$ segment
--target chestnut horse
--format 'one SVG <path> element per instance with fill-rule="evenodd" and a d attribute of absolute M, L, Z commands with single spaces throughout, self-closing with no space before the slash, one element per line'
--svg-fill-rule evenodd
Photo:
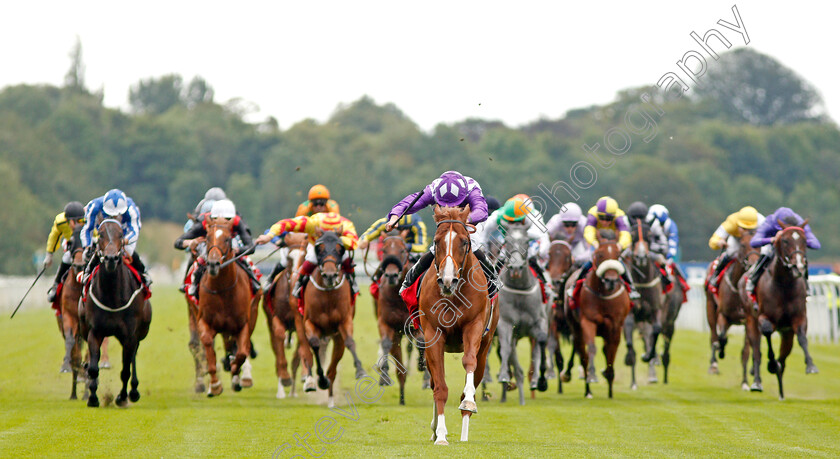
<path fill-rule="evenodd" d="M 378 328 L 380 336 L 381 356 L 377 364 L 380 375 L 379 385 L 391 385 L 392 382 L 388 375 L 389 370 L 388 355 L 392 356 L 395 362 L 397 378 L 400 386 L 400 405 L 405 405 L 404 390 L 407 372 L 406 364 L 410 356 L 410 349 L 403 361 L 401 343 L 409 322 L 409 315 L 406 305 L 399 294 L 399 290 L 409 267 L 409 254 L 405 238 L 407 232 L 397 233 L 392 231 L 381 240 L 383 258 L 380 267 L 382 275 L 379 281 L 379 292 L 376 304 Z M 423 363 L 422 337 L 419 332 L 410 331 L 411 335 L 408 340 L 409 346 L 412 341 L 419 343 L 420 359 L 418 363 L 418 371 L 424 372 L 423 388 L 428 388 L 430 376 Z"/>
<path fill-rule="evenodd" d="M 744 302 L 739 293 L 737 285 L 747 271 L 757 260 L 759 256 L 759 251 L 749 245 L 756 230 L 742 230 L 742 234 L 739 239 L 740 249 L 732 263 L 731 267 L 727 268 L 719 285 L 717 298 L 710 290 L 707 283 L 706 288 L 707 318 L 710 329 L 711 356 L 709 374 L 719 374 L 717 358 L 723 359 L 725 355 L 725 347 L 728 341 L 727 332 L 731 325 L 741 325 L 745 324 L 748 302 Z M 744 345 L 741 354 L 743 372 L 742 381 L 742 389 L 747 390 L 747 365 L 750 349 L 745 335 Z M 760 380 L 753 384 L 752 390 L 761 391 Z M 761 358 L 753 355 L 754 362 Z"/>
<path fill-rule="evenodd" d="M 290 395 L 295 396 L 295 377 L 302 355 L 306 356 L 305 361 L 311 362 L 312 358 L 308 342 L 304 337 L 303 317 L 292 303 L 291 299 L 292 281 L 292 273 L 298 272 L 304 257 L 307 244 L 307 235 L 302 233 L 290 233 L 285 236 L 285 241 L 288 252 L 286 262 L 286 267 L 271 283 L 263 298 L 263 309 L 266 316 L 271 343 L 275 356 L 275 369 L 278 382 L 276 398 L 281 399 L 286 397 L 285 387 L 291 386 Z M 292 361 L 292 373 L 289 372 L 285 349 L 286 342 L 291 343 L 291 333 L 296 333 L 298 337 Z M 304 392 L 315 391 L 315 384 L 311 377 L 304 386 Z M 304 366 L 303 373 L 304 378 L 310 375 L 311 368 Z"/>
<path fill-rule="evenodd" d="M 661 332 L 664 316 L 662 284 L 660 272 L 654 260 L 649 245 L 650 229 L 637 218 L 635 229 L 632 233 L 632 245 L 629 250 L 625 252 L 625 263 L 630 270 L 630 275 L 641 297 L 625 320 L 623 327 L 627 352 L 625 358 L 625 364 L 631 367 L 631 389 L 635 391 L 638 387 L 636 380 L 636 354 L 633 344 L 633 330 L 638 328 L 642 336 L 646 352 L 642 355 L 641 360 L 649 363 L 648 370 L 648 383 L 654 383 L 658 382 L 653 359 L 656 355 L 656 344 L 658 336 Z"/>
<path fill-rule="evenodd" d="M 236 355 L 231 365 L 232 385 L 233 391 L 239 391 L 243 386 L 240 376 L 242 366 L 251 350 L 250 339 L 256 324 L 258 304 L 262 293 L 258 291 L 252 298 L 250 277 L 235 260 L 232 231 L 233 222 L 229 219 L 208 217 L 206 242 L 207 248 L 206 262 L 208 271 L 202 276 L 199 287 L 201 291 L 198 300 L 198 328 L 206 357 L 207 367 L 210 378 L 210 386 L 207 393 L 208 397 L 218 396 L 223 392 L 222 384 L 217 375 L 217 364 L 214 342 L 216 334 L 220 333 L 224 336 L 229 336 L 236 346 Z M 229 340 L 223 339 L 224 347 L 230 349 Z"/>
<path fill-rule="evenodd" d="M 341 264 L 345 251 L 340 235 L 344 233 L 343 226 L 335 230 L 326 231 L 316 228 L 316 241 L 314 247 L 318 265 L 302 293 L 304 300 L 304 312 L 303 316 L 305 332 L 317 365 L 318 387 L 323 390 L 328 389 L 328 407 L 334 407 L 334 386 L 338 363 L 343 355 L 345 346 L 352 354 L 356 371 L 356 380 L 366 376 L 363 366 L 357 355 L 355 341 L 353 337 L 353 323 L 355 308 L 352 302 L 350 285 L 345 274 L 341 272 Z M 321 360 L 322 340 L 326 338 L 333 338 L 333 346 L 330 364 L 325 378 Z M 304 360 L 304 364 L 311 368 L 311 361 Z"/>
<path fill-rule="evenodd" d="M 77 399 L 77 380 L 79 373 L 83 371 L 81 351 L 84 339 L 80 332 L 79 301 L 82 291 L 82 286 L 75 277 L 84 270 L 83 251 L 80 238 L 81 225 L 74 230 L 69 249 L 72 259 L 72 264 L 64 279 L 59 300 L 61 308 L 61 328 L 65 346 L 65 354 L 60 373 L 72 373 L 72 385 L 70 399 L 73 400 Z"/>
<path fill-rule="evenodd" d="M 629 295 L 621 278 L 625 268 L 619 260 L 622 251 L 614 240 L 614 232 L 610 230 L 600 230 L 598 236 L 599 246 L 592 255 L 592 268 L 585 278 L 580 293 L 578 307 L 570 311 L 574 332 L 574 341 L 584 369 L 586 381 L 585 394 L 586 398 L 593 398 L 589 383 L 597 383 L 595 371 L 595 356 L 596 352 L 595 337 L 600 335 L 604 340 L 603 351 L 606 358 L 607 366 L 603 373 L 609 384 L 609 397 L 613 398 L 614 363 L 621 336 L 622 328 L 630 309 Z"/>
<path fill-rule="evenodd" d="M 105 337 L 114 335 L 120 342 L 123 350 L 121 375 L 122 387 L 115 401 L 118 406 L 125 406 L 128 400 L 136 403 L 140 397 L 136 366 L 136 356 L 140 341 L 148 334 L 152 313 L 151 303 L 145 299 L 144 288 L 138 276 L 129 267 L 130 262 L 125 258 L 122 225 L 116 220 L 108 218 L 99 223 L 98 228 L 99 237 L 95 255 L 101 259 L 100 264 L 92 274 L 84 304 L 84 317 L 82 321 L 82 334 L 87 336 L 90 358 L 88 366 L 88 374 L 90 394 L 87 405 L 91 407 L 99 407 L 99 401 L 97 396 L 100 352 L 100 347 Z M 131 377 L 131 391 L 127 393 L 128 378 Z"/>
<path fill-rule="evenodd" d="M 819 373 L 808 350 L 806 305 L 807 283 L 804 277 L 807 273 L 806 238 L 803 228 L 808 222 L 807 218 L 800 226 L 786 224 L 779 221 L 782 230 L 776 235 L 774 244 L 775 257 L 758 281 L 756 289 L 758 310 L 749 305 L 746 321 L 747 332 L 754 355 L 753 371 L 756 381 L 760 384 L 760 332 L 766 339 L 768 347 L 768 371 L 777 376 L 780 400 L 785 400 L 782 381 L 786 359 L 792 351 L 794 334 L 805 354 L 806 374 Z M 778 360 L 776 359 L 770 337 L 775 330 L 782 334 Z M 742 294 L 746 298 L 746 292 L 742 290 Z"/>
<path fill-rule="evenodd" d="M 462 363 L 466 372 L 465 385 L 459 406 L 462 416 L 461 441 L 468 441 L 469 421 L 472 414 L 477 412 L 475 393 L 485 371 L 487 353 L 499 319 L 499 310 L 487 296 L 487 281 L 479 263 L 472 251 L 470 233 L 475 231 L 475 227 L 466 223 L 471 210 L 467 204 L 464 209 L 436 206 L 434 212 L 436 230 L 434 238 L 435 250 L 434 264 L 422 279 L 419 307 L 421 328 L 424 334 L 426 350 L 425 354 L 427 366 L 431 374 L 434 403 L 433 407 L 432 438 L 436 445 L 448 445 L 444 413 L 445 404 L 448 397 L 448 389 L 445 379 L 444 352 L 463 353 Z"/>
<path fill-rule="evenodd" d="M 573 345 L 569 359 L 568 367 L 564 369 L 564 359 L 561 352 L 560 345 L 561 338 L 568 343 L 572 337 L 572 326 L 568 319 L 563 303 L 563 287 L 573 270 L 574 264 L 571 245 L 567 242 L 562 240 L 553 240 L 550 245 L 548 252 L 549 256 L 546 269 L 551 279 L 554 299 L 551 304 L 549 320 L 549 338 L 546 353 L 554 353 L 554 361 L 556 365 L 558 380 L 558 393 L 562 393 L 562 383 L 570 380 L 565 378 L 571 371 L 574 360 L 575 351 Z"/>

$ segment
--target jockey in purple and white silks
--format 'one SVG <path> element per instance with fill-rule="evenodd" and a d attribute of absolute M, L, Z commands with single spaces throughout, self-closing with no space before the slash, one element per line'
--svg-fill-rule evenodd
<path fill-rule="evenodd" d="M 492 298 L 497 290 L 496 274 L 482 249 L 480 236 L 484 231 L 484 226 L 488 216 L 487 204 L 479 184 L 474 179 L 464 176 L 456 171 L 447 171 L 419 192 L 408 195 L 392 208 L 388 215 L 388 223 L 385 229 L 389 231 L 396 225 L 401 215 L 406 214 L 413 214 L 428 206 L 436 204 L 445 207 L 464 207 L 468 204 L 471 211 L 467 222 L 475 226 L 476 230 L 470 235 L 472 251 L 478 259 L 488 281 L 488 295 Z M 413 285 L 423 272 L 429 268 L 434 260 L 435 245 L 430 243 L 430 248 L 408 272 L 401 288 L 401 292 Z"/>
<path fill-rule="evenodd" d="M 584 237 L 584 230 L 587 219 L 584 217 L 581 208 L 575 203 L 569 202 L 564 204 L 565 209 L 552 216 L 546 225 L 546 231 L 551 241 L 564 241 L 571 246 L 572 256 L 575 265 L 580 266 L 591 257 L 593 250 L 592 246 L 588 243 Z M 540 246 L 540 257 L 547 258 L 550 244 Z"/>
<path fill-rule="evenodd" d="M 123 237 L 126 242 L 123 248 L 125 254 L 131 258 L 131 264 L 143 278 L 147 286 L 151 284 L 151 280 L 139 255 L 135 255 L 135 251 L 141 226 L 140 211 L 132 199 L 128 197 L 120 189 L 111 189 L 103 196 L 92 200 L 85 207 L 85 222 L 80 234 L 82 245 L 85 249 L 85 261 L 93 259 L 87 266 L 85 273 L 87 276 L 98 262 L 98 257 L 93 257 L 93 231 L 103 218 L 119 221 L 123 230 Z"/>
<path fill-rule="evenodd" d="M 763 222 L 757 227 L 756 232 L 750 243 L 751 247 L 761 248 L 761 256 L 749 272 L 746 287 L 747 292 L 754 298 L 755 285 L 775 254 L 774 245 L 776 235 L 783 229 L 779 222 L 784 223 L 788 226 L 798 226 L 804 224 L 804 219 L 789 208 L 781 207 L 765 218 Z M 805 234 L 807 248 L 817 250 L 821 248 L 821 244 L 814 234 L 809 224 L 805 224 L 802 228 Z M 805 277 L 807 282 L 808 277 L 806 268 Z"/>

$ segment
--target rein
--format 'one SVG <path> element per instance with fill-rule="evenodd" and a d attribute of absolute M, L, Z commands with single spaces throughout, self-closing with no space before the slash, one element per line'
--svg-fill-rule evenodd
<path fill-rule="evenodd" d="M 618 288 L 612 293 L 608 295 L 604 295 L 598 292 L 593 289 L 585 282 L 583 284 L 586 289 L 601 299 L 606 300 L 610 300 L 615 298 L 619 296 L 625 289 L 624 284 L 620 283 Z"/>
<path fill-rule="evenodd" d="M 476 229 L 475 225 L 470 225 L 460 220 L 452 219 L 447 219 L 436 222 L 436 231 L 443 224 L 448 223 L 452 224 L 457 223 L 462 225 L 469 234 L 475 233 Z M 445 263 L 446 259 L 448 258 L 452 259 L 453 264 L 456 264 L 454 258 L 451 253 L 447 253 L 444 257 L 442 264 Z M 467 258 L 471 252 L 471 240 L 468 236 Z M 457 277 L 461 279 L 463 272 L 463 263 L 459 268 Z M 436 265 L 437 276 L 440 280 L 440 269 Z M 450 251 L 452 245 L 448 245 Z M 451 227 L 449 232 L 452 232 Z M 466 256 L 464 261 L 466 263 Z"/>
<path fill-rule="evenodd" d="M 791 260 L 791 256 L 798 254 L 802 255 L 803 259 L 807 260 L 807 256 L 805 250 L 796 250 L 789 253 L 785 253 L 780 250 L 776 250 L 779 254 L 779 259 L 782 263 L 784 267 L 788 269 L 792 269 L 795 265 Z M 789 232 L 801 231 L 804 236 L 804 231 L 802 228 L 795 226 L 790 226 L 782 230 L 781 234 L 783 235 Z"/>

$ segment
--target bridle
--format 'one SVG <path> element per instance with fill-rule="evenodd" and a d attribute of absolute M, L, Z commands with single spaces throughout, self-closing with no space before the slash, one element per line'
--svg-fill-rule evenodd
<path fill-rule="evenodd" d="M 460 220 L 452 219 L 447 219 L 436 222 L 436 231 L 443 224 L 449 223 L 450 224 L 459 224 L 463 226 L 468 233 L 472 233 L 476 230 L 475 226 L 466 223 Z M 454 256 L 452 254 L 452 244 L 447 244 L 447 253 L 445 254 L 441 264 L 445 264 L 447 258 L 452 260 L 453 265 L 456 265 Z M 465 263 L 461 263 L 457 273 L 457 278 L 461 280 Z M 467 248 L 466 252 L 468 256 L 471 251 L 471 239 L 467 236 Z M 438 281 L 442 281 L 441 276 L 442 271 L 437 266 L 436 268 Z M 454 232 L 450 226 L 447 236 Z"/>
<path fill-rule="evenodd" d="M 796 263 L 791 260 L 794 255 L 801 254 L 803 259 L 807 260 L 807 258 L 805 250 L 797 249 L 790 252 L 785 252 L 781 250 L 781 247 L 777 247 L 777 252 L 779 255 L 779 259 L 783 266 L 789 270 L 795 267 Z M 782 236 L 789 232 L 799 231 L 802 232 L 804 241 L 804 231 L 802 228 L 795 226 L 789 226 L 781 231 L 777 244 L 781 244 Z"/>
<path fill-rule="evenodd" d="M 213 238 L 213 245 L 207 245 L 206 250 L 208 257 L 212 249 L 218 249 L 221 255 L 220 261 L 224 261 L 231 252 L 233 244 L 231 235 L 228 235 L 227 244 L 222 244 L 218 242 L 214 233 Z M 211 229 L 217 227 L 224 227 L 226 224 L 218 223 L 211 223 L 207 225 L 207 231 L 208 237 L 211 233 Z"/>
<path fill-rule="evenodd" d="M 122 233 L 115 237 L 112 235 L 111 225 L 106 226 L 106 223 L 117 225 L 121 233 L 122 228 L 121 223 L 114 219 L 109 218 L 101 221 L 96 229 L 100 232 L 100 237 L 97 245 L 98 247 L 97 251 L 101 257 L 104 257 L 104 251 L 114 243 L 118 244 L 117 252 L 122 252 Z M 105 234 L 108 236 L 107 240 L 108 243 L 103 247 L 101 243 L 103 239 L 101 234 Z"/>

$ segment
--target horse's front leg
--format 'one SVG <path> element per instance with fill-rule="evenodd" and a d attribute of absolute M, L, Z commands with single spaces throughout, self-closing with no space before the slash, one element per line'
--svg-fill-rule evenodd
<path fill-rule="evenodd" d="M 431 427 L 433 432 L 431 440 L 437 445 L 448 445 L 447 436 L 447 431 L 445 423 L 444 409 L 448 396 L 448 388 L 445 381 L 443 340 L 435 334 L 435 330 L 431 330 L 431 326 L 427 325 L 424 329 L 425 339 L 425 343 L 433 343 L 426 348 L 424 355 L 426 360 L 426 365 L 431 375 L 434 405 L 434 415 Z"/>
<path fill-rule="evenodd" d="M 188 300 L 188 324 L 190 337 L 188 344 L 192 356 L 194 361 L 195 369 L 195 378 L 194 389 L 195 393 L 204 393 L 206 388 L 203 376 L 207 373 L 205 352 L 200 339 L 196 317 L 198 313 L 197 307 Z"/>
<path fill-rule="evenodd" d="M 207 393 L 207 397 L 219 396 L 223 391 L 222 384 L 217 375 L 217 360 L 214 345 L 214 339 L 216 335 L 216 331 L 211 328 L 203 319 L 198 319 L 198 327 L 200 339 L 203 345 L 206 358 L 207 370 L 210 376 L 210 386 Z"/>
<path fill-rule="evenodd" d="M 799 320 L 795 320 L 793 329 L 795 329 L 797 340 L 805 355 L 806 374 L 815 374 L 819 372 L 818 369 L 814 363 L 809 351 L 806 333 L 807 333 L 807 317 L 803 315 Z"/>
<path fill-rule="evenodd" d="M 500 367 L 497 379 L 503 386 L 503 392 L 510 381 L 510 377 L 509 370 L 510 366 L 509 362 L 511 353 L 513 348 L 513 325 L 506 320 L 502 319 L 498 323 L 497 331 L 500 361 Z"/>
<path fill-rule="evenodd" d="M 627 351 L 625 357 L 625 365 L 630 366 L 631 368 L 631 390 L 637 390 L 638 386 L 637 386 L 635 370 L 636 356 L 633 344 L 633 331 L 635 327 L 635 318 L 632 312 L 627 316 L 623 325 L 626 347 L 627 345 Z"/>
<path fill-rule="evenodd" d="M 478 357 L 479 351 L 482 346 L 482 333 L 484 330 L 484 320 L 475 320 L 465 326 L 462 333 L 462 340 L 464 347 L 464 352 L 462 360 L 462 364 L 466 372 L 464 389 L 461 398 L 461 402 L 459 406 L 462 416 L 461 442 L 468 442 L 469 430 L 469 421 L 472 414 L 477 412 L 477 408 L 475 397 L 477 384 L 475 378 L 475 372 L 478 367 Z M 483 316 L 479 315 L 479 319 Z"/>
<path fill-rule="evenodd" d="M 232 389 L 235 391 L 241 391 L 242 387 L 242 376 L 240 375 L 243 365 L 251 352 L 250 341 L 251 329 L 247 322 L 240 330 L 236 338 L 237 349 L 234 360 L 231 365 L 232 385 Z"/>
<path fill-rule="evenodd" d="M 312 354 L 314 355 L 316 366 L 316 370 L 318 378 L 317 384 L 319 389 L 326 390 L 330 388 L 330 381 L 325 377 L 321 361 L 321 354 L 320 350 L 321 342 L 321 335 L 320 330 L 315 327 L 311 320 L 306 320 L 304 325 L 306 330 L 306 334 Z M 304 384 L 305 391 L 309 391 L 307 388 L 310 381 L 308 380 Z"/>
<path fill-rule="evenodd" d="M 547 332 L 548 325 L 546 317 L 541 317 L 536 324 L 537 330 L 535 351 L 537 355 L 534 361 L 534 367 L 539 369 L 539 376 L 536 380 L 536 389 L 544 393 L 548 388 L 548 385 L 546 377 L 547 366 L 546 355 L 548 337 Z M 534 387 L 534 382 L 532 378 L 532 391 Z"/>
<path fill-rule="evenodd" d="M 337 372 L 337 367 L 339 362 L 343 356 L 345 345 L 343 337 L 339 335 L 334 337 L 332 353 L 329 366 L 327 370 L 327 377 L 330 381 L 328 392 L 328 408 L 335 408 L 334 393 L 334 388 Z"/>
<path fill-rule="evenodd" d="M 131 366 L 135 358 L 137 345 L 135 337 L 129 335 L 120 340 L 122 347 L 122 368 L 120 373 L 120 377 L 122 382 L 122 387 L 114 402 L 118 405 L 122 407 L 127 405 L 128 393 L 128 383 L 131 376 Z"/>
<path fill-rule="evenodd" d="M 92 407 L 99 407 L 99 401 L 96 393 L 98 388 L 99 363 L 101 340 L 95 333 L 91 327 L 87 339 L 90 357 L 88 365 L 88 375 L 90 395 L 89 396 L 87 406 Z"/>
<path fill-rule="evenodd" d="M 348 314 L 343 323 L 338 328 L 345 345 L 350 352 L 354 360 L 354 366 L 356 370 L 355 377 L 357 380 L 367 375 L 357 354 L 355 341 L 353 338 L 353 316 Z"/>

